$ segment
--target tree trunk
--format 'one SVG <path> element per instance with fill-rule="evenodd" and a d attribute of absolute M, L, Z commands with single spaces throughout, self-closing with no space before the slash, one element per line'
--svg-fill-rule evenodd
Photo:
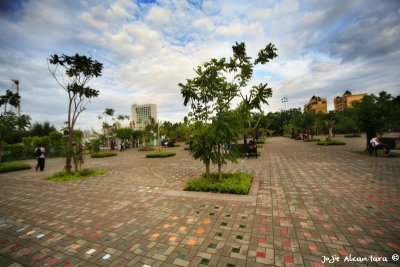
<path fill-rule="evenodd" d="M 209 161 L 205 163 L 206 167 L 206 177 L 209 178 L 210 178 L 210 162 Z"/>
<path fill-rule="evenodd" d="M 221 147 L 222 146 L 218 145 L 218 176 L 220 181 L 222 178 L 222 171 L 221 156 Z"/>
<path fill-rule="evenodd" d="M 71 163 L 72 157 L 67 155 L 66 159 L 65 170 L 67 173 L 70 173 L 72 168 Z"/>

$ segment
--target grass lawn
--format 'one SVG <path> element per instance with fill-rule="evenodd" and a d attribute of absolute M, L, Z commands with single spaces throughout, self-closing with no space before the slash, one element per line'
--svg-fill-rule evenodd
<path fill-rule="evenodd" d="M 154 152 L 146 155 L 147 158 L 162 158 L 174 156 L 177 154 L 175 152 L 167 151 L 161 151 L 157 152 Z"/>
<path fill-rule="evenodd" d="M 346 143 L 338 140 L 333 140 L 331 141 L 321 141 L 317 142 L 317 145 L 327 146 L 336 145 L 346 145 Z"/>
<path fill-rule="evenodd" d="M 218 174 L 214 173 L 210 175 L 210 178 L 206 178 L 205 174 L 195 179 L 188 181 L 184 189 L 186 191 L 209 192 L 228 193 L 245 195 L 249 192 L 252 182 L 253 178 L 251 174 L 247 173 L 224 173 L 221 180 L 218 179 Z"/>
<path fill-rule="evenodd" d="M 113 152 L 106 151 L 102 151 L 100 152 L 96 152 L 92 154 L 91 153 L 91 158 L 103 158 L 108 157 L 117 156 L 117 153 Z"/>
<path fill-rule="evenodd" d="M 78 172 L 73 172 L 69 173 L 63 172 L 54 173 L 56 174 L 43 178 L 51 181 L 62 182 L 83 179 L 83 178 L 95 176 L 100 175 L 105 173 L 107 171 L 102 170 L 84 169 Z"/>
<path fill-rule="evenodd" d="M 137 150 L 139 151 L 151 151 L 155 150 L 155 148 L 147 146 L 143 147 L 142 147 Z"/>
<path fill-rule="evenodd" d="M 17 161 L 14 161 L 10 162 L 6 162 L 0 163 L 0 173 L 3 173 L 17 171 L 31 169 L 31 165 L 23 162 Z"/>

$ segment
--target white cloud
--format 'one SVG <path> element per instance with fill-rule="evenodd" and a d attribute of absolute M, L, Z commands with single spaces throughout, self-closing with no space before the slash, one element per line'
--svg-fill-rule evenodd
<path fill-rule="evenodd" d="M 53 53 L 91 53 L 93 57 L 104 64 L 103 76 L 92 81 L 91 86 L 100 90 L 100 96 L 92 101 L 80 119 L 79 125 L 99 127 L 95 116 L 108 107 L 116 108 L 118 112 L 130 114 L 130 104 L 152 102 L 159 105 L 159 117 L 165 120 L 181 120 L 188 110 L 183 106 L 178 83 L 194 76 L 193 68 L 212 58 L 229 57 L 234 41 L 245 42 L 250 56 L 254 58 L 259 50 L 270 41 L 277 46 L 279 56 L 270 63 L 260 68 L 251 84 L 266 82 L 273 88 L 274 96 L 267 111 L 283 108 L 280 98 L 284 96 L 290 98 L 287 107 L 302 107 L 314 93 L 330 99 L 346 90 L 372 92 L 381 88 L 398 95 L 399 82 L 397 69 L 400 55 L 397 45 L 399 36 L 397 12 L 390 4 L 379 3 L 372 12 L 368 7 L 373 1 L 342 1 L 340 5 L 318 1 L 314 2 L 289 0 L 281 1 L 203 1 L 201 6 L 184 1 L 159 1 L 155 4 L 139 4 L 128 0 L 105 2 L 56 2 L 48 0 L 24 1 L 18 14 L 0 18 L 1 27 L 0 32 L 0 75 L 7 81 L 0 81 L 1 88 L 7 88 L 10 79 L 21 79 L 24 108 L 36 121 L 50 120 L 61 124 L 65 119 L 66 98 L 47 70 L 46 57 Z"/>

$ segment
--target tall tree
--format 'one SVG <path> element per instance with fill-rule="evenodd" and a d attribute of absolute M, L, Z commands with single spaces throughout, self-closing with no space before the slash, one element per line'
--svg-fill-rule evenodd
<path fill-rule="evenodd" d="M 50 122 L 46 121 L 42 123 L 37 122 L 32 125 L 29 134 L 32 136 L 46 136 L 50 134 L 51 132 L 56 131 L 57 131 L 54 125 L 51 125 Z"/>
<path fill-rule="evenodd" d="M 76 123 L 79 116 L 86 108 L 86 106 L 90 99 L 98 96 L 99 91 L 88 86 L 89 81 L 102 75 L 103 64 L 89 57 L 76 54 L 72 56 L 53 54 L 48 61 L 48 67 L 50 72 L 57 82 L 68 94 L 68 110 L 66 126 L 68 134 L 67 143 L 67 151 L 65 167 L 65 172 L 71 172 L 71 162 L 73 153 L 73 149 L 72 145 L 73 141 L 73 134 Z"/>
<path fill-rule="evenodd" d="M 18 107 L 18 106 L 20 102 L 20 95 L 17 93 L 13 93 L 12 91 L 8 90 L 6 90 L 6 94 L 0 96 L 0 106 L 3 106 L 4 104 L 4 113 L 7 112 L 7 106 L 8 104 L 14 107 Z"/>
<path fill-rule="evenodd" d="M 277 56 L 275 45 L 269 44 L 260 51 L 256 60 L 252 63 L 251 58 L 247 56 L 245 43 L 237 43 L 232 46 L 233 51 L 233 55 L 227 62 L 226 58 L 214 59 L 214 58 L 200 66 L 195 70 L 197 76 L 193 79 L 188 79 L 185 84 L 180 83 L 181 91 L 184 101 L 185 106 L 190 105 L 195 123 L 195 128 L 193 150 L 193 156 L 197 159 L 201 159 L 206 166 L 206 175 L 209 176 L 210 163 L 218 164 L 219 175 L 221 178 L 221 164 L 225 163 L 224 157 L 221 147 L 226 143 L 230 144 L 236 142 L 237 137 L 234 136 L 239 133 L 243 127 L 239 127 L 233 122 L 242 120 L 243 116 L 231 116 L 232 110 L 231 108 L 232 102 L 236 97 L 241 97 L 241 103 L 236 110 L 246 117 L 249 123 L 252 109 L 261 109 L 261 103 L 267 103 L 267 99 L 273 94 L 271 88 L 267 88 L 267 84 L 260 84 L 251 88 L 248 95 L 244 95 L 244 90 L 252 77 L 254 66 L 258 64 L 266 64 L 271 59 Z M 227 76 L 233 76 L 232 80 L 228 81 Z M 215 129 L 224 129 L 224 131 L 212 131 Z M 233 118 L 235 121 L 226 121 Z"/>

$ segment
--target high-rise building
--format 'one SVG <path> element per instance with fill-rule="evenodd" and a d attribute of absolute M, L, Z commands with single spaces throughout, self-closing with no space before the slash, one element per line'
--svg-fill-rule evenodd
<path fill-rule="evenodd" d="M 131 121 L 132 125 L 135 130 L 139 130 L 143 129 L 146 125 L 146 124 L 150 122 L 150 118 L 153 118 L 156 122 L 157 120 L 157 106 L 154 104 L 149 104 L 141 105 L 133 104 L 131 107 Z"/>
<path fill-rule="evenodd" d="M 316 112 L 320 112 L 327 113 L 327 103 L 326 98 L 317 97 L 313 95 L 308 104 L 304 105 L 304 110 L 307 111 L 315 110 Z"/>
<path fill-rule="evenodd" d="M 334 100 L 334 107 L 335 111 L 338 111 L 343 110 L 352 106 L 352 102 L 361 100 L 364 98 L 365 94 L 357 94 L 353 95 L 350 91 L 347 90 L 343 95 L 342 97 L 337 96 Z"/>

